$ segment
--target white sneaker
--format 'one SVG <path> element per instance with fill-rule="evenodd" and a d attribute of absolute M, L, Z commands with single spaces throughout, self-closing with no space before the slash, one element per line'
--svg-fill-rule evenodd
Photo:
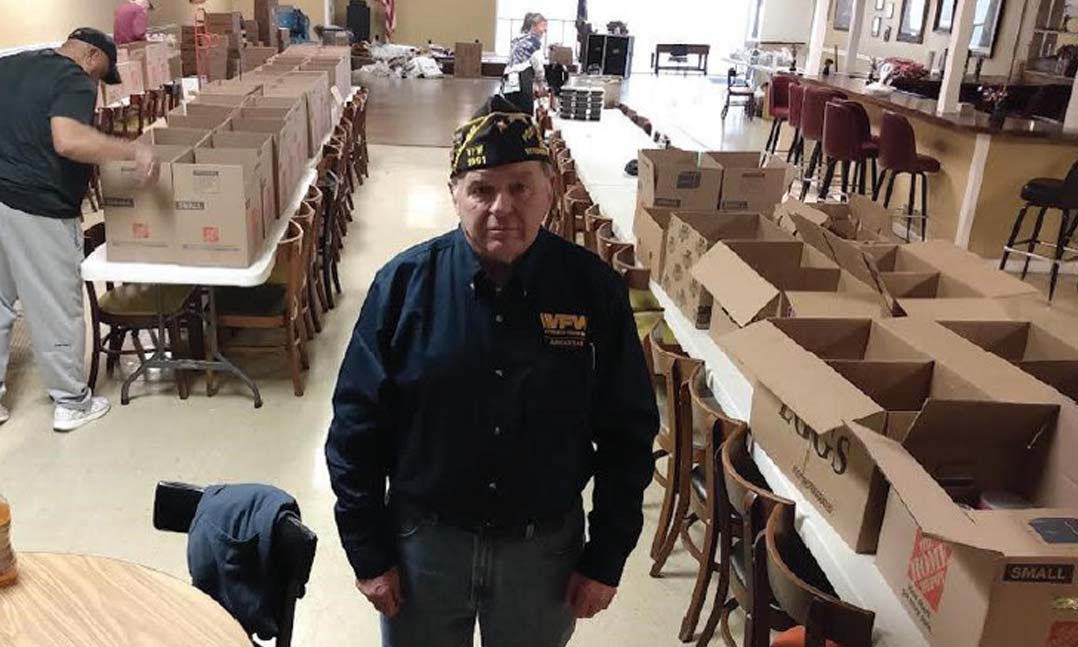
<path fill-rule="evenodd" d="M 54 431 L 61 432 L 70 432 L 105 416 L 110 411 L 110 404 L 107 398 L 100 396 L 93 396 L 89 409 L 81 410 L 59 406 L 55 407 L 53 426 Z"/>
<path fill-rule="evenodd" d="M 0 424 L 7 422 L 10 418 L 10 413 L 8 409 L 1 404 L 0 405 Z"/>

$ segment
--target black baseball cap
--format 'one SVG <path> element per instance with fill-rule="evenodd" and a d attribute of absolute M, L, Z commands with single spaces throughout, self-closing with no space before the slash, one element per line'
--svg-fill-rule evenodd
<path fill-rule="evenodd" d="M 109 61 L 109 69 L 103 80 L 106 84 L 114 85 L 122 83 L 117 66 L 117 47 L 112 38 L 103 32 L 93 28 L 83 27 L 75 30 L 69 35 L 68 40 L 77 40 L 93 46 L 105 53 Z"/>

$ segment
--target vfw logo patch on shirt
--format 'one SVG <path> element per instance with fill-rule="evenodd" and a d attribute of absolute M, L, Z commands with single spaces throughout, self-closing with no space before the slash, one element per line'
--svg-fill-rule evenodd
<path fill-rule="evenodd" d="M 544 332 L 544 337 L 547 344 L 552 347 L 573 348 L 584 348 L 587 338 L 588 318 L 584 315 L 572 314 L 539 313 Z"/>

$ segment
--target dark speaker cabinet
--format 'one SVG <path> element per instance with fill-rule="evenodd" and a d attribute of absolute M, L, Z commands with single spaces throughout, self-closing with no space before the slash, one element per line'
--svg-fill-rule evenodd
<path fill-rule="evenodd" d="M 349 30 L 353 35 L 353 42 L 369 41 L 371 38 L 371 12 L 370 8 L 364 0 L 351 0 L 347 9 L 347 25 Z"/>
<path fill-rule="evenodd" d="M 634 37 L 605 34 L 593 34 L 588 35 L 585 63 L 584 67 L 586 72 L 591 72 L 597 65 L 601 74 L 612 76 L 629 77 L 631 70 Z"/>

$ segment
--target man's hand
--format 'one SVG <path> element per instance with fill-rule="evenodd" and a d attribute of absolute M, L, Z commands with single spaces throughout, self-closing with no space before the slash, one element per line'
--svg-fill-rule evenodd
<path fill-rule="evenodd" d="M 567 600 L 576 618 L 581 619 L 591 618 L 609 607 L 615 596 L 617 591 L 616 587 L 612 587 L 601 583 L 574 572 L 570 577 L 567 593 Z"/>
<path fill-rule="evenodd" d="M 151 147 L 140 142 L 135 142 L 135 151 L 134 160 L 136 164 L 137 176 L 141 185 L 148 185 L 156 182 L 158 178 L 160 168 L 159 161 L 155 152 Z"/>
<path fill-rule="evenodd" d="M 400 577 L 398 569 L 394 568 L 379 576 L 365 580 L 356 580 L 356 587 L 378 611 L 387 617 L 392 618 L 396 616 L 404 602 L 401 593 Z"/>

